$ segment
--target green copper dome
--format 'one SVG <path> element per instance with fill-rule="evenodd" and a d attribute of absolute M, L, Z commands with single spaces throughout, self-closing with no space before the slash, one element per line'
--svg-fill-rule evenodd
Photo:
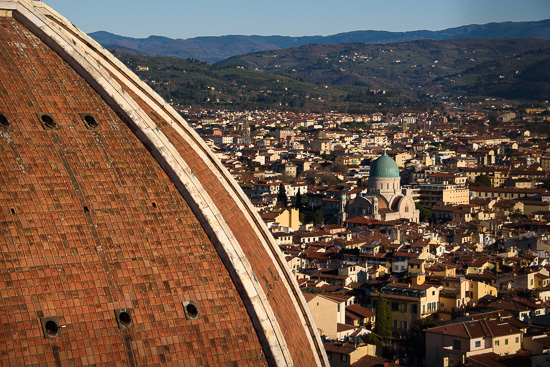
<path fill-rule="evenodd" d="M 396 178 L 400 177 L 399 169 L 396 163 L 392 158 L 387 155 L 384 150 L 384 154 L 375 160 L 372 164 L 370 168 L 370 172 L 369 177 L 374 178 Z"/>

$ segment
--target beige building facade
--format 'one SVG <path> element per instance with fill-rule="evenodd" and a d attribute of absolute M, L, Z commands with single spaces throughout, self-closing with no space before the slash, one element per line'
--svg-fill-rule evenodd
<path fill-rule="evenodd" d="M 371 298 L 385 297 L 389 304 L 392 314 L 392 325 L 394 331 L 408 332 L 415 321 L 419 319 L 427 317 L 440 309 L 440 291 L 443 287 L 424 284 L 420 285 L 397 283 L 390 283 L 382 288 L 380 293 L 372 293 Z"/>
<path fill-rule="evenodd" d="M 501 355 L 508 355 L 517 353 L 521 348 L 523 333 L 521 330 L 509 324 L 505 321 L 491 320 L 484 319 L 484 320 L 466 322 L 441 326 L 432 328 L 426 330 L 426 366 L 443 367 L 451 367 L 460 366 L 466 364 L 469 356 L 473 356 L 478 354 L 495 353 Z"/>
<path fill-rule="evenodd" d="M 339 303 L 336 301 L 317 294 L 303 293 L 312 316 L 316 324 L 319 334 L 326 336 L 332 339 L 337 339 L 337 324 L 339 323 L 338 316 L 338 311 Z"/>

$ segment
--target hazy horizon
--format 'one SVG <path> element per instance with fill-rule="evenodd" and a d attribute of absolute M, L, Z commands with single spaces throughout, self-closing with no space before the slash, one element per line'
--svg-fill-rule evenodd
<path fill-rule="evenodd" d="M 316 34 L 296 36 L 291 36 L 280 34 L 263 35 L 255 34 L 228 34 L 216 36 L 200 36 L 185 38 L 174 38 L 159 34 L 153 34 L 143 37 L 134 37 L 122 34 L 118 34 L 111 32 L 102 30 L 91 32 L 89 34 L 103 32 L 114 34 L 120 36 L 129 38 L 144 39 L 151 37 L 162 37 L 174 39 L 185 39 L 216 37 L 225 37 L 238 36 L 251 37 L 255 36 L 266 37 L 287 37 L 291 38 L 306 37 L 324 37 L 333 36 L 338 34 L 342 34 L 356 32 L 367 32 L 371 31 L 380 32 L 403 33 L 421 31 L 433 31 L 435 32 L 444 30 L 449 29 L 472 26 L 479 25 L 485 25 L 493 23 L 507 23 L 505 22 L 491 22 L 487 23 L 465 24 L 461 26 L 445 28 L 445 29 L 430 30 L 424 29 L 418 29 L 407 31 L 393 31 L 379 30 L 369 29 L 353 30 L 345 32 L 341 32 L 333 34 L 323 35 Z M 515 22 L 511 21 L 506 21 L 509 22 L 517 23 L 526 22 L 538 22 L 543 21 L 550 20 L 550 18 L 546 19 L 542 19 L 538 21 L 519 21 Z"/>
<path fill-rule="evenodd" d="M 521 2 L 514 0 L 415 0 L 349 0 L 339 3 L 323 0 L 303 0 L 299 2 L 286 0 L 269 3 L 247 0 L 232 2 L 217 0 L 187 3 L 170 0 L 163 1 L 161 6 L 151 6 L 151 2 L 142 0 L 108 2 L 104 0 L 89 1 L 45 0 L 44 2 L 69 19 L 78 27 L 88 33 L 102 31 L 133 38 L 144 38 L 155 36 L 184 39 L 199 37 L 238 35 L 281 36 L 295 37 L 308 36 L 325 36 L 356 31 L 372 30 L 377 31 L 402 32 L 422 30 L 435 31 L 469 25 L 506 22 L 540 21 L 550 19 L 550 0 L 525 0 Z"/>

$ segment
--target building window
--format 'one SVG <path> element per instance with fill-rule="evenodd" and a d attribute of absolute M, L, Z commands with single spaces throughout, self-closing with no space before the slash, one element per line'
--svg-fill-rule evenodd
<path fill-rule="evenodd" d="M 499 346 L 500 344 L 499 340 L 496 340 L 495 342 L 495 346 Z"/>
<path fill-rule="evenodd" d="M 399 307 L 399 303 L 397 302 L 392 302 L 391 306 L 391 310 L 394 311 L 398 311 Z"/>
<path fill-rule="evenodd" d="M 344 354 L 342 354 L 340 359 L 341 359 L 342 362 L 347 362 L 348 358 L 348 356 Z"/>
<path fill-rule="evenodd" d="M 505 339 L 505 345 L 508 345 L 508 339 Z"/>
<path fill-rule="evenodd" d="M 409 212 L 409 206 L 407 206 L 409 205 L 405 206 L 405 212 Z"/>
<path fill-rule="evenodd" d="M 481 347 L 481 341 L 476 341 L 475 344 L 476 349 L 477 348 Z"/>
<path fill-rule="evenodd" d="M 397 329 L 398 322 L 396 321 L 398 320 L 393 320 L 393 328 L 396 329 Z"/>
<path fill-rule="evenodd" d="M 411 313 L 416 314 L 418 313 L 418 306 L 416 304 L 412 304 L 411 307 Z"/>
<path fill-rule="evenodd" d="M 461 350 L 461 341 L 459 340 L 454 340 L 453 343 L 453 349 L 456 350 Z"/>
<path fill-rule="evenodd" d="M 516 343 L 519 343 L 519 337 L 516 337 L 515 340 Z"/>

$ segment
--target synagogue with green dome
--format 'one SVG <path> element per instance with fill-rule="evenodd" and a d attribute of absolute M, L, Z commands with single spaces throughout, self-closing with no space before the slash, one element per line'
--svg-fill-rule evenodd
<path fill-rule="evenodd" d="M 365 195 L 357 197 L 348 204 L 346 211 L 347 217 L 351 219 L 355 217 L 371 217 L 378 220 L 385 221 L 405 219 L 418 223 L 419 219 L 419 212 L 415 207 L 414 201 L 412 195 L 414 190 L 406 188 L 401 188 L 400 177 L 400 171 L 395 161 L 385 151 L 382 155 L 372 162 L 370 169 L 367 193 Z"/>

